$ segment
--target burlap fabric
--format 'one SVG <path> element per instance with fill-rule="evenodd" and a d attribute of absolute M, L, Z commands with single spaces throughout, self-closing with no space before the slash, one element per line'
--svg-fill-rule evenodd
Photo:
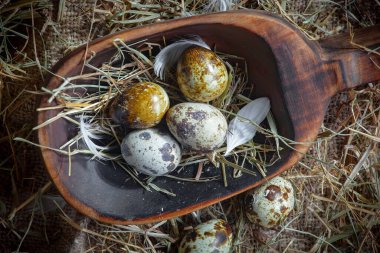
<path fill-rule="evenodd" d="M 88 240 L 83 233 L 78 232 L 59 216 L 63 213 L 52 205 L 45 205 L 50 201 L 55 200 L 63 206 L 63 211 L 84 227 L 88 226 L 100 233 L 102 229 L 92 221 L 79 214 L 60 200 L 54 186 L 48 191 L 49 197 L 39 198 L 39 202 L 34 201 L 28 206 L 20 210 L 10 222 L 2 222 L 0 229 L 0 252 L 9 252 L 17 250 L 22 240 L 20 251 L 26 252 L 84 252 L 88 247 Z M 43 32 L 36 39 L 38 49 L 37 54 L 42 65 L 46 61 L 46 69 L 50 68 L 71 49 L 92 39 L 107 33 L 110 29 L 103 24 L 106 15 L 96 14 L 98 21 L 91 25 L 91 21 L 94 17 L 93 11 L 95 7 L 106 8 L 110 5 L 99 5 L 104 2 L 87 1 L 66 1 L 65 7 L 59 20 L 56 14 L 58 6 L 53 6 L 50 15 L 52 23 L 46 22 L 39 24 L 39 28 Z M 14 207 L 16 207 L 49 181 L 49 177 L 45 171 L 39 153 L 39 149 L 22 143 L 15 143 L 11 148 L 7 143 L 7 139 L 3 138 L 1 144 L 1 154 L 4 170 L 0 171 L 0 200 L 6 204 L 6 214 Z M 22 130 L 27 129 L 36 124 L 36 109 L 38 105 L 39 96 L 25 91 L 39 91 L 43 82 L 39 69 L 35 67 L 27 70 L 27 81 L 6 80 L 5 87 L 2 91 L 3 95 L 3 108 L 10 104 L 16 96 L 22 93 L 7 112 L 2 129 L 2 137 L 12 134 L 25 137 L 32 141 L 37 141 L 35 132 L 28 133 Z M 334 96 L 325 119 L 325 125 L 330 128 L 335 129 L 339 127 L 338 115 L 347 114 L 349 109 L 347 105 L 348 98 L 347 91 Z M 374 1 L 358 1 L 355 5 L 357 9 L 353 10 L 358 19 L 355 25 L 360 25 L 377 22 L 380 17 L 375 15 L 379 7 Z M 303 251 L 309 251 L 316 242 L 308 236 L 288 233 L 282 235 L 279 239 L 279 243 L 272 245 L 277 250 L 283 250 L 288 245 L 290 237 L 304 238 L 293 243 L 291 247 Z M 346 20 L 341 8 L 337 8 L 328 20 L 324 29 L 336 33 L 346 30 Z M 295 224 L 295 228 L 299 228 L 313 234 L 318 234 L 323 225 L 309 211 L 302 212 L 304 224 Z M 317 4 L 322 5 L 326 3 L 303 1 L 288 1 L 286 10 L 290 13 L 301 13 Z M 340 138 L 335 138 L 329 145 L 328 156 L 332 159 L 337 158 L 342 152 L 344 140 Z M 32 205 L 38 205 L 41 201 L 45 201 L 44 207 L 51 206 L 48 210 L 35 209 Z M 309 189 L 301 189 L 306 192 L 319 192 L 320 188 L 311 185 Z M 318 36 L 323 36 L 327 33 L 310 29 L 309 33 Z M 311 166 L 315 161 L 304 159 L 302 162 Z M 10 171 L 6 169 L 14 167 L 18 168 L 11 173 L 18 173 L 12 177 Z M 260 246 L 253 238 L 250 242 L 255 248 Z M 248 0 L 247 6 L 258 6 L 255 2 L 250 5 Z M 326 4 L 327 9 L 335 6 Z M 27 237 L 21 239 L 27 230 Z M 304 204 L 312 206 L 311 203 L 303 202 Z M 292 176 L 292 169 L 287 173 Z M 6 221 L 6 217 L 1 216 L 2 220 Z M 297 208 L 306 208 L 306 206 L 298 206 Z M 11 178 L 17 179 L 12 182 Z"/>
<path fill-rule="evenodd" d="M 5 86 L 2 92 L 3 101 L 2 109 L 12 103 L 11 109 L 7 111 L 2 128 L 2 137 L 10 133 L 19 133 L 12 136 L 20 136 L 25 137 L 34 142 L 38 143 L 36 131 L 29 132 L 19 131 L 25 129 L 30 131 L 31 127 L 36 125 L 36 111 L 39 101 L 39 96 L 28 92 L 39 91 L 44 82 L 43 77 L 49 69 L 73 47 L 84 43 L 89 39 L 90 27 L 95 1 L 90 0 L 66 3 L 60 22 L 56 23 L 58 6 L 54 6 L 46 16 L 53 18 L 45 23 L 40 20 L 36 20 L 36 25 L 41 33 L 37 33 L 36 38 L 37 55 L 42 66 L 42 71 L 37 67 L 27 68 L 26 80 L 18 81 L 5 79 Z M 53 200 L 58 200 L 65 211 L 76 220 L 85 219 L 70 207 L 66 206 L 61 198 L 52 186 L 49 191 L 50 197 L 46 198 L 42 207 L 51 206 L 50 211 L 35 207 L 41 204 L 41 197 L 37 197 L 37 202 L 34 201 L 25 208 L 19 211 L 12 220 L 0 228 L 0 252 L 10 252 L 18 249 L 24 233 L 29 230 L 19 250 L 23 252 L 69 252 L 72 247 L 74 253 L 83 251 L 75 246 L 77 231 L 65 222 L 59 216 L 61 212 L 56 208 Z M 12 182 L 10 172 L 0 172 L 0 200 L 5 203 L 7 212 L 16 207 L 47 183 L 50 179 L 44 168 L 39 149 L 35 147 L 19 143 L 14 143 L 14 157 L 4 165 L 15 166 L 19 175 L 14 177 L 16 181 Z M 12 155 L 11 147 L 4 140 L 1 150 L 2 161 Z M 34 57 L 33 44 L 29 43 L 27 51 L 29 57 Z M 102 35 L 98 30 L 97 34 Z M 18 96 L 17 100 L 13 101 Z"/>

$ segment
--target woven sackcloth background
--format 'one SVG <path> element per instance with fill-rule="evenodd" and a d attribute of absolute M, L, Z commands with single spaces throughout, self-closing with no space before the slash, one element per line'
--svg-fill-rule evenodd
<path fill-rule="evenodd" d="M 107 19 L 119 10 L 116 1 L 96 1 L 92 0 L 78 1 L 65 1 L 63 8 L 56 1 L 41 15 L 45 18 L 33 22 L 38 31 L 27 47 L 29 57 L 37 57 L 41 67 L 36 66 L 26 69 L 25 79 L 21 80 L 4 79 L 4 83 L 1 87 L 2 99 L 2 109 L 7 108 L 2 120 L 0 143 L 1 168 L 0 173 L 0 199 L 5 205 L 5 210 L 0 213 L 1 220 L 0 233 L 0 252 L 10 252 L 19 250 L 21 252 L 101 252 L 91 245 L 103 244 L 105 252 L 115 252 L 111 241 L 89 238 L 88 234 L 79 231 L 62 218 L 63 212 L 82 227 L 101 234 L 108 228 L 81 215 L 65 203 L 53 186 L 46 186 L 50 179 L 44 169 L 39 149 L 25 143 L 9 141 L 10 137 L 21 136 L 37 143 L 36 131 L 29 131 L 36 123 L 36 109 L 38 108 L 39 94 L 48 70 L 69 51 L 86 42 L 122 28 L 109 23 Z M 315 15 L 326 15 L 326 20 L 322 29 L 309 27 L 306 32 L 315 38 L 347 31 L 349 22 L 356 27 L 369 25 L 380 22 L 380 4 L 376 1 L 355 1 L 350 7 L 355 17 L 347 17 L 344 5 L 348 1 L 340 1 L 336 4 L 331 1 L 290 0 L 288 1 L 242 1 L 244 6 L 262 9 L 279 13 L 277 3 L 285 4 L 287 13 L 303 13 L 310 9 L 320 10 Z M 308 183 L 298 188 L 298 195 L 303 197 L 302 203 L 297 206 L 299 222 L 293 224 L 294 228 L 318 235 L 325 225 L 307 208 L 316 206 L 315 201 L 307 197 L 311 194 L 320 194 L 324 189 L 313 183 L 311 175 Z M 290 245 L 294 252 L 316 252 L 318 240 L 305 234 L 287 232 L 280 235 L 276 242 L 265 251 L 274 252 L 281 252 Z M 351 92 L 342 92 L 333 97 L 324 122 L 324 126 L 331 129 L 340 129 L 343 120 L 351 113 L 349 103 L 352 98 Z M 333 137 L 326 147 L 325 159 L 340 159 L 347 137 Z M 296 186 L 300 179 L 298 175 L 303 169 L 318 166 L 315 160 L 304 158 L 301 164 L 285 173 Z M 253 249 L 259 248 L 258 240 L 253 238 L 245 238 L 245 244 L 251 244 Z M 11 218 L 9 214 L 32 196 L 36 197 L 30 203 L 13 213 Z M 133 2 L 157 3 L 166 1 L 135 1 Z M 227 201 L 233 203 L 241 201 L 239 197 Z M 317 155 L 314 145 L 309 155 Z M 106 251 L 107 242 L 113 250 Z M 120 253 L 129 251 L 119 247 Z M 121 6 L 129 1 L 120 1 Z M 164 226 L 163 232 L 170 233 L 173 231 L 166 231 Z M 136 25 L 127 25 L 126 29 Z M 158 22 L 158 18 L 150 22 Z M 292 238 L 298 238 L 290 243 Z M 167 18 L 164 14 L 161 19 Z M 297 17 L 291 17 L 297 21 Z"/>

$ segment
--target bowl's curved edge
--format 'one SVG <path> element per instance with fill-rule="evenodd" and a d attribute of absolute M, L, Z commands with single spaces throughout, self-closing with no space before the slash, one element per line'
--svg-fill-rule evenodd
<path fill-rule="evenodd" d="M 132 41 L 145 36 L 140 34 L 156 34 L 168 29 L 179 27 L 205 23 L 220 23 L 220 19 L 231 25 L 237 25 L 238 21 L 231 21 L 234 17 L 238 20 L 238 16 L 246 15 L 252 19 L 263 20 L 270 19 L 278 25 L 289 27 L 297 34 L 302 34 L 296 30 L 288 23 L 276 16 L 260 11 L 234 11 L 234 12 L 205 15 L 174 20 L 164 22 L 145 27 L 130 29 L 132 30 L 117 33 L 95 40 L 87 46 L 85 45 L 78 48 L 65 57 L 54 66 L 53 72 L 62 77 L 68 76 L 70 69 L 68 66 L 77 66 L 83 61 L 85 52 L 100 52 L 103 48 L 112 46 L 112 43 L 115 38 L 122 37 Z M 229 198 L 255 187 L 278 175 L 295 164 L 298 160 L 308 149 L 309 145 L 302 145 L 298 144 L 293 147 L 298 152 L 293 152 L 285 163 L 273 174 L 245 188 L 227 195 L 184 208 L 180 210 L 172 212 L 168 212 L 142 219 L 120 220 L 108 217 L 102 215 L 92 208 L 85 205 L 73 197 L 62 183 L 56 170 L 53 161 L 56 155 L 54 151 L 45 148 L 41 148 L 43 158 L 47 169 L 51 178 L 62 195 L 68 203 L 80 212 L 90 217 L 98 220 L 104 222 L 116 224 L 140 224 L 154 222 L 171 218 L 186 214 L 190 212 L 210 205 Z M 45 127 L 38 130 L 38 134 L 40 145 L 45 146 L 49 146 L 49 141 L 47 137 L 47 130 Z M 48 88 L 56 87 L 61 83 L 60 78 L 53 75 L 47 83 Z M 48 118 L 48 113 L 41 111 L 38 115 L 38 124 L 45 122 Z M 40 108 L 49 105 L 46 97 L 41 100 Z M 312 48 L 316 47 L 315 43 L 308 42 Z M 295 141 L 309 141 L 309 139 L 298 139 Z"/>

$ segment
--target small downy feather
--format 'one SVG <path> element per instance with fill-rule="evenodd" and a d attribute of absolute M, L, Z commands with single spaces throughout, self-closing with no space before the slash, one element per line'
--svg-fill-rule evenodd
<path fill-rule="evenodd" d="M 236 0 L 209 0 L 207 5 L 205 7 L 205 11 L 208 13 L 216 12 L 220 12 L 232 10 L 234 5 L 235 5 Z"/>
<path fill-rule="evenodd" d="M 170 70 L 178 61 L 183 52 L 188 48 L 195 45 L 209 49 L 211 48 L 198 36 L 194 36 L 190 39 L 182 39 L 178 41 L 173 43 L 162 49 L 156 57 L 154 63 L 154 70 L 155 74 L 163 80 L 166 72 Z"/>
<path fill-rule="evenodd" d="M 270 101 L 267 97 L 263 97 L 254 100 L 249 103 L 240 110 L 237 115 L 229 124 L 227 138 L 227 147 L 225 155 L 228 155 L 234 148 L 247 142 L 253 138 L 256 133 L 257 126 L 250 122 L 255 122 L 258 126 L 266 117 L 270 109 Z"/>
<path fill-rule="evenodd" d="M 181 14 L 180 18 L 181 17 L 189 17 L 197 15 L 195 12 L 187 11 L 182 11 Z"/>
<path fill-rule="evenodd" d="M 100 135 L 102 132 L 100 128 L 97 124 L 91 124 L 90 122 L 86 121 L 85 120 L 85 116 L 82 114 L 80 117 L 80 131 L 84 142 L 95 157 L 102 160 L 109 160 L 102 153 L 102 151 L 106 150 L 109 148 L 95 144 L 93 140 L 98 140 L 102 139 L 102 136 Z"/>
<path fill-rule="evenodd" d="M 206 2 L 202 5 L 205 6 L 199 11 L 186 11 L 182 10 L 181 17 L 186 17 L 195 16 L 201 14 L 219 12 L 229 11 L 234 9 L 238 9 L 236 7 L 238 0 L 210 0 L 206 1 L 203 2 Z"/>

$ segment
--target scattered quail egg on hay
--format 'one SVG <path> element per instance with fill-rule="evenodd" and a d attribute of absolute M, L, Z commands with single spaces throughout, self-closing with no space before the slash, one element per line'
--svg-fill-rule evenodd
<path fill-rule="evenodd" d="M 232 245 L 232 233 L 231 229 L 229 225 L 226 221 L 219 219 L 213 219 L 199 225 L 194 228 L 194 230 L 186 234 L 183 238 L 179 246 L 178 253 L 206 253 L 213 252 L 226 253 L 230 252 Z"/>
<path fill-rule="evenodd" d="M 145 174 L 153 176 L 160 176 L 171 172 L 177 167 L 181 159 L 182 152 L 180 146 L 174 138 L 169 133 L 153 128 L 147 129 L 135 130 L 127 134 L 124 138 L 121 145 L 121 152 L 124 159 L 127 163 L 138 171 Z"/>
<path fill-rule="evenodd" d="M 262 226 L 267 228 L 271 228 L 279 224 L 285 220 L 294 207 L 295 201 L 295 196 L 294 189 L 291 183 L 287 180 L 281 177 L 275 177 L 259 187 L 253 190 L 253 193 L 248 193 L 249 196 L 246 204 L 248 205 L 246 213 L 248 218 L 251 222 L 260 224 Z"/>
<path fill-rule="evenodd" d="M 180 89 L 185 96 L 187 98 L 193 101 L 200 102 L 207 102 L 215 99 L 221 95 L 227 87 L 228 79 L 228 72 L 226 67 L 222 60 L 212 51 L 206 48 L 198 46 L 192 46 L 184 51 L 177 64 L 177 81 Z"/>
<path fill-rule="evenodd" d="M 160 86 L 152 82 L 142 82 L 128 87 L 120 94 L 116 96 L 110 106 L 110 115 L 114 121 L 126 127 L 139 129 L 152 127 L 158 124 L 164 116 L 169 107 L 170 103 L 169 98 L 165 90 Z"/>
<path fill-rule="evenodd" d="M 207 104 L 186 102 L 178 104 L 169 109 L 166 118 L 167 125 L 170 131 L 178 141 L 182 144 L 184 148 L 197 152 L 204 153 L 212 151 L 221 146 L 224 142 L 228 127 L 227 122 L 223 114 L 216 108 Z"/>

